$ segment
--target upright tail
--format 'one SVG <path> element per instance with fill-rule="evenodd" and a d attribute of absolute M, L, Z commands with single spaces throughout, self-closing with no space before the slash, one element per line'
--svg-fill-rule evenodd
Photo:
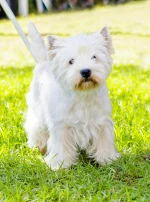
<path fill-rule="evenodd" d="M 29 22 L 28 27 L 28 34 L 31 40 L 31 51 L 33 55 L 37 61 L 38 62 L 42 62 L 47 61 L 47 57 L 46 48 L 44 41 L 41 36 L 37 30 L 35 26 L 32 22 Z"/>

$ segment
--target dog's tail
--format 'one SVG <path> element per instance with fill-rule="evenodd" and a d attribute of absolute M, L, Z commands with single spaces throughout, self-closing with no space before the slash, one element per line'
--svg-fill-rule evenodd
<path fill-rule="evenodd" d="M 33 55 L 37 61 L 38 62 L 42 62 L 47 61 L 46 47 L 43 39 L 42 38 L 42 37 L 37 30 L 35 26 L 32 22 L 29 22 L 28 27 L 28 34 L 31 40 L 31 51 Z"/>

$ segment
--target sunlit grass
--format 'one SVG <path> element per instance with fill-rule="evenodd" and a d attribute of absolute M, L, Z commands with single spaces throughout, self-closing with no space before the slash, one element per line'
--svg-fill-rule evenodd
<path fill-rule="evenodd" d="M 150 39 L 148 35 L 150 32 L 148 13 L 148 8 L 149 2 L 133 3 L 123 6 L 103 8 L 99 8 L 77 12 L 62 13 L 50 15 L 43 15 L 39 17 L 31 16 L 26 19 L 18 19 L 25 30 L 29 19 L 36 22 L 39 29 L 45 34 L 49 32 L 58 33 L 61 35 L 71 35 L 82 31 L 91 32 L 96 30 L 105 24 L 111 24 L 111 28 L 116 54 L 113 56 L 114 62 L 113 70 L 107 82 L 110 92 L 109 92 L 113 107 L 113 118 L 115 123 L 116 141 L 116 145 L 122 157 L 111 165 L 102 167 L 92 162 L 86 157 L 85 153 L 80 154 L 79 164 L 67 170 L 62 170 L 55 173 L 50 170 L 43 161 L 43 157 L 37 149 L 31 150 L 26 145 L 26 136 L 22 126 L 24 118 L 24 113 L 26 109 L 25 96 L 32 78 L 32 72 L 35 62 L 28 52 L 20 38 L 12 35 L 16 33 L 8 21 L 0 21 L 0 29 L 5 35 L 0 35 L 0 68 L 0 128 L 0 201 L 9 202 L 36 201 L 40 202 L 51 201 L 66 201 L 70 202 L 79 201 L 93 201 L 124 202 L 129 201 L 146 202 L 150 201 L 149 189 L 150 179 L 150 101 L 150 54 L 149 50 L 150 44 Z M 140 20 L 144 22 L 138 28 L 136 21 Z M 86 25 L 89 19 L 92 26 Z M 77 14 L 81 17 L 78 23 L 78 18 Z M 102 15 L 98 21 L 98 14 Z M 131 19 L 126 22 L 125 19 Z M 128 10 L 128 14 L 124 11 Z M 135 28 L 135 33 L 132 32 Z"/>

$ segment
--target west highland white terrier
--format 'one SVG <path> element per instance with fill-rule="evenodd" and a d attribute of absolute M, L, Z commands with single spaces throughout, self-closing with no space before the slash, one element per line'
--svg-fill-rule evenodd
<path fill-rule="evenodd" d="M 27 133 L 29 147 L 39 147 L 42 151 L 46 146 L 46 154 L 45 161 L 52 170 L 56 170 L 61 167 L 66 168 L 76 163 L 78 156 L 78 148 L 86 151 L 89 157 L 94 159 L 100 164 L 111 163 L 112 160 L 116 160 L 119 156 L 119 153 L 115 150 L 113 121 L 111 116 L 112 114 L 112 109 L 110 100 L 108 96 L 108 90 L 106 86 L 106 80 L 111 70 L 112 62 L 111 54 L 114 53 L 111 36 L 106 26 L 99 31 L 89 35 L 85 34 L 81 34 L 73 37 L 63 38 L 52 36 L 47 36 L 48 42 L 46 47 L 42 38 L 32 23 L 29 23 L 29 33 L 31 40 L 31 50 L 38 63 L 34 70 L 34 75 L 27 98 L 27 102 L 28 108 L 26 116 L 25 129 Z"/>

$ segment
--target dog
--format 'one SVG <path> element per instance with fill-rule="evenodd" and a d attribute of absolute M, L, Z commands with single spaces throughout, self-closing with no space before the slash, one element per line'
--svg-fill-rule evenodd
<path fill-rule="evenodd" d="M 114 129 L 112 117 L 112 109 L 111 102 L 108 96 L 108 90 L 106 86 L 106 80 L 108 77 L 111 70 L 112 62 L 111 54 L 113 54 L 114 50 L 110 33 L 107 27 L 102 28 L 101 30 L 92 34 L 80 34 L 76 36 L 72 36 L 67 38 L 62 38 L 54 36 L 47 36 L 47 45 L 46 45 L 33 23 L 29 23 L 29 35 L 31 39 L 31 50 L 34 56 L 37 60 L 37 64 L 34 70 L 34 75 L 31 83 L 30 90 L 26 97 L 28 107 L 26 115 L 26 120 L 24 125 L 27 135 L 29 147 L 39 147 L 41 151 L 46 147 L 45 161 L 52 170 L 57 170 L 60 168 L 67 168 L 72 165 L 77 163 L 79 148 L 86 151 L 87 155 L 92 158 L 101 165 L 109 164 L 118 158 L 119 154 L 115 148 L 114 135 Z"/>

